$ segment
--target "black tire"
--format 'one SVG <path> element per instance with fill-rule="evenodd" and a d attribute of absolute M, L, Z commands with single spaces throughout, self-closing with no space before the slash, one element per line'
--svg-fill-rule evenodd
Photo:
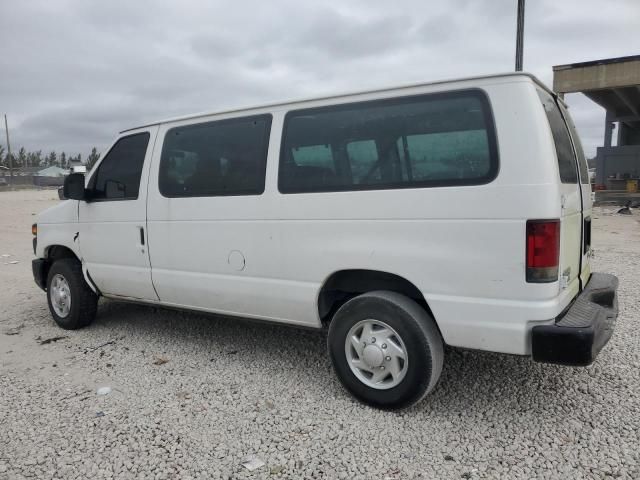
<path fill-rule="evenodd" d="M 92 323 L 96 316 L 98 297 L 91 289 L 86 282 L 84 278 L 81 265 L 78 260 L 71 258 L 64 258 L 55 261 L 49 270 L 47 278 L 47 300 L 50 311 L 56 323 L 64 329 L 73 330 L 85 327 Z M 65 279 L 69 286 L 71 301 L 68 315 L 61 317 L 55 310 L 52 304 L 52 293 L 51 284 L 53 279 L 56 275 L 60 275 Z"/>
<path fill-rule="evenodd" d="M 442 339 L 435 322 L 425 310 L 410 298 L 394 292 L 384 291 L 376 291 L 363 294 L 348 301 L 337 311 L 329 327 L 328 347 L 332 363 L 339 379 L 349 392 L 363 402 L 376 407 L 390 410 L 406 408 L 412 406 L 433 390 L 441 374 L 444 356 Z M 395 330 L 402 340 L 406 348 L 408 362 L 405 375 L 399 383 L 391 388 L 382 390 L 367 385 L 356 376 L 348 363 L 345 345 L 349 331 L 359 322 L 368 319 L 382 321 Z"/>

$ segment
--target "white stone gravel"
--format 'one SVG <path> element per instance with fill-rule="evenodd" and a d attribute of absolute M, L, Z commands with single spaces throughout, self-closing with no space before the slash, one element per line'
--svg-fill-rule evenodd
<path fill-rule="evenodd" d="M 342 479 L 475 478 L 640 479 L 640 343 L 638 335 L 640 302 L 640 211 L 624 218 L 600 209 L 594 221 L 595 269 L 620 276 L 620 315 L 614 336 L 595 364 L 587 368 L 567 368 L 533 363 L 527 358 L 448 349 L 439 387 L 417 407 L 396 414 L 375 410 L 354 401 L 340 386 L 331 369 L 322 333 L 127 304 L 101 301 L 97 321 L 89 328 L 71 333 L 58 329 L 49 316 L 44 295 L 33 283 L 30 270 L 32 214 L 56 202 L 56 191 L 0 192 L 0 254 L 9 254 L 20 264 L 0 265 L 0 479 L 45 478 L 133 478 L 140 479 L 205 478 L 338 478 Z M 251 454 L 264 461 L 266 466 L 250 471 L 241 464 Z M 57 336 L 69 337 L 44 345 L 37 341 Z M 111 386 L 109 395 L 96 396 L 98 387 Z"/>

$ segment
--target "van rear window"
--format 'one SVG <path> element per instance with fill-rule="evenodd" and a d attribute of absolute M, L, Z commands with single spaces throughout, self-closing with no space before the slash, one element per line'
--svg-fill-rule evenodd
<path fill-rule="evenodd" d="M 581 184 L 589 184 L 590 181 L 587 162 L 583 148 L 576 128 L 571 116 L 565 107 L 562 107 L 562 112 L 572 137 L 578 161 L 578 165 L 580 176 Z"/>
<path fill-rule="evenodd" d="M 498 156 L 492 115 L 487 97 L 479 90 L 442 93 L 292 111 L 286 114 L 281 152 L 278 185 L 281 193 L 294 193 L 465 185 L 474 185 L 487 183 L 494 179 L 498 170 Z"/>
<path fill-rule="evenodd" d="M 541 90 L 537 90 L 539 96 L 547 117 L 550 127 L 555 146 L 559 170 L 560 178 L 562 183 L 578 183 L 578 178 L 577 167 L 570 136 L 567 127 L 560 111 L 553 97 L 546 92 Z"/>

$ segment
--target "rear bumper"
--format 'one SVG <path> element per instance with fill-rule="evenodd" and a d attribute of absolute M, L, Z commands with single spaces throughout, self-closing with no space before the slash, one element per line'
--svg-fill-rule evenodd
<path fill-rule="evenodd" d="M 32 270 L 35 282 L 42 290 L 46 290 L 46 277 L 47 271 L 46 267 L 47 265 L 45 259 L 33 259 L 32 262 Z"/>
<path fill-rule="evenodd" d="M 585 287 L 569 308 L 558 317 L 553 324 L 537 326 L 532 329 L 532 356 L 534 360 L 539 362 L 578 366 L 584 366 L 592 363 L 600 351 L 610 339 L 618 313 L 617 289 L 618 285 L 618 278 L 612 275 L 600 273 L 594 273 Z"/>

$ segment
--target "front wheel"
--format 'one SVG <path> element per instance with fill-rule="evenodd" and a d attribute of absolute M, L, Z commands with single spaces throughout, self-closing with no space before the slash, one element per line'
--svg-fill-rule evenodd
<path fill-rule="evenodd" d="M 73 330 L 87 326 L 93 321 L 96 315 L 98 298 L 85 281 L 80 262 L 72 258 L 64 258 L 55 261 L 49 270 L 47 280 L 47 298 L 50 311 L 56 323 L 64 329 Z"/>
<path fill-rule="evenodd" d="M 357 398 L 366 403 L 380 408 L 391 409 L 406 408 L 418 402 L 434 388 L 441 374 L 444 356 L 442 339 L 434 321 L 415 301 L 398 293 L 386 291 L 376 291 L 363 294 L 348 301 L 337 311 L 330 325 L 328 340 L 329 353 L 335 370 L 342 384 Z"/>

